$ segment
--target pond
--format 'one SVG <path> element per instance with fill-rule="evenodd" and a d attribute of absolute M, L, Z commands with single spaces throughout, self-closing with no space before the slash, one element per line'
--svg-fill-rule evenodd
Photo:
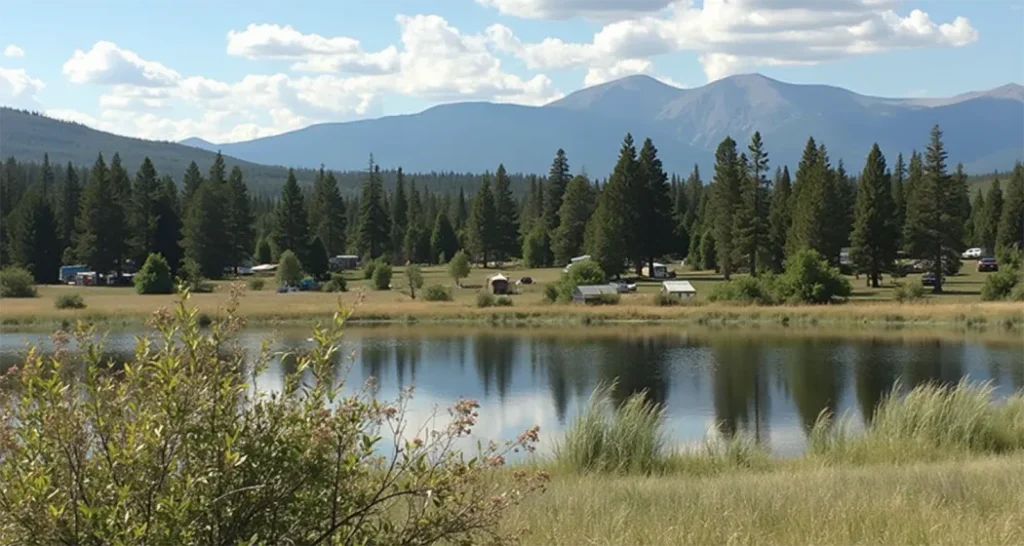
<path fill-rule="evenodd" d="M 566 427 L 585 406 L 593 389 L 601 382 L 618 381 L 614 397 L 621 400 L 633 392 L 644 391 L 666 408 L 666 427 L 674 445 L 691 445 L 710 437 L 741 432 L 757 438 L 779 455 L 799 454 L 805 446 L 807 431 L 822 410 L 848 415 L 857 426 L 870 419 L 876 405 L 897 383 L 904 389 L 930 382 L 951 384 L 963 379 L 992 382 L 999 397 L 1024 387 L 1024 340 L 1011 336 L 991 338 L 941 337 L 907 333 L 864 334 L 718 329 L 647 326 L 547 328 L 388 326 L 351 328 L 346 331 L 344 356 L 353 358 L 346 379 L 350 385 L 362 385 L 370 376 L 377 379 L 380 397 L 393 400 L 404 386 L 415 385 L 409 418 L 415 426 L 426 421 L 436 408 L 442 411 L 460 397 L 475 398 L 481 403 L 477 439 L 503 441 L 534 425 L 541 425 L 541 451 L 550 451 Z M 248 329 L 242 335 L 243 344 L 255 352 L 264 337 L 273 337 L 278 351 L 309 347 L 308 331 Z M 46 335 L 5 333 L 0 334 L 0 372 L 20 360 L 28 342 L 49 345 Z M 115 361 L 130 358 L 136 333 L 115 333 L 108 336 L 106 350 Z M 263 388 L 280 388 L 282 374 L 289 371 L 290 363 L 276 361 L 258 381 Z"/>

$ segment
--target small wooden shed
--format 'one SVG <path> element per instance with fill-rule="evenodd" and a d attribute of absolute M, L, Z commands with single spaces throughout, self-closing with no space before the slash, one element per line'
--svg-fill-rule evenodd
<path fill-rule="evenodd" d="M 573 291 L 573 303 L 584 303 L 598 299 L 603 295 L 618 295 L 618 290 L 614 285 L 606 284 L 601 285 L 581 285 L 576 287 Z"/>
<path fill-rule="evenodd" d="M 488 278 L 487 281 L 489 290 L 496 295 L 503 295 L 509 293 L 509 279 L 505 276 L 499 273 Z"/>
<path fill-rule="evenodd" d="M 696 290 L 689 281 L 682 280 L 680 281 L 666 281 L 662 283 L 662 293 L 675 297 L 681 300 L 688 300 L 696 297 Z"/>

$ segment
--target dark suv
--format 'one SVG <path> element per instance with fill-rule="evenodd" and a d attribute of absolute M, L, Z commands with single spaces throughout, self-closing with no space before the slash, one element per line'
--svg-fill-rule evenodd
<path fill-rule="evenodd" d="M 999 270 L 999 267 L 996 258 L 983 258 L 978 261 L 977 266 L 977 272 L 994 272 Z"/>

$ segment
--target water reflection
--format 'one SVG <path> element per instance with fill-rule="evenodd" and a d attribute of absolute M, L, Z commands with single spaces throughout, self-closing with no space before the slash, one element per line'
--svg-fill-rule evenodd
<path fill-rule="evenodd" d="M 357 388 L 373 377 L 383 398 L 394 398 L 404 386 L 416 385 L 410 418 L 423 420 L 462 396 L 481 400 L 479 439 L 505 440 L 538 423 L 548 448 L 583 407 L 592 389 L 600 382 L 617 382 L 613 397 L 618 402 L 641 390 L 666 407 L 668 433 L 680 444 L 700 441 L 711 432 L 722 435 L 749 434 L 781 453 L 799 452 L 811 427 L 823 410 L 835 414 L 851 413 L 855 418 L 869 423 L 880 401 L 898 384 L 905 390 L 925 383 L 950 384 L 963 378 L 993 381 L 1000 396 L 1024 386 L 1024 342 L 995 343 L 968 341 L 781 336 L 742 332 L 671 332 L 550 330 L 470 331 L 380 327 L 349 330 L 337 373 Z M 19 361 L 27 340 L 47 342 L 45 336 L 0 333 L 0 371 Z M 258 381 L 262 388 L 282 389 L 281 377 L 296 370 L 295 357 L 281 356 Z M 131 333 L 108 337 L 108 357 L 115 362 L 129 359 L 134 342 Z M 303 333 L 276 335 L 275 351 L 295 352 L 311 345 Z M 242 345 L 254 353 L 267 333 L 255 330 L 243 333 Z"/>

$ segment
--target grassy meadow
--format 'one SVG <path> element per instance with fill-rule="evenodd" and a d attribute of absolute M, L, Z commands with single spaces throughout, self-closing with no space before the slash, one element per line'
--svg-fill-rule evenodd
<path fill-rule="evenodd" d="M 349 291 L 339 297 L 353 303 L 360 292 L 363 299 L 352 322 L 519 322 L 523 323 L 688 322 L 707 324 L 749 323 L 775 323 L 788 325 L 855 324 L 882 326 L 945 325 L 961 328 L 1024 327 L 1024 314 L 1016 303 L 981 303 L 980 292 L 986 273 L 976 273 L 974 261 L 965 263 L 961 274 L 947 280 L 945 295 L 930 295 L 913 303 L 897 303 L 893 295 L 893 279 L 886 277 L 884 286 L 874 289 L 865 286 L 865 279 L 849 277 L 854 291 L 850 301 L 844 305 L 759 307 L 706 301 L 714 285 L 724 280 L 715 272 L 692 272 L 679 268 L 676 278 L 689 280 L 697 290 L 697 300 L 682 306 L 657 307 L 652 300 L 661 287 L 660 281 L 639 279 L 637 293 L 623 295 L 618 306 L 584 306 L 547 303 L 543 297 L 544 285 L 558 281 L 561 268 L 523 269 L 514 264 L 498 269 L 474 267 L 460 289 L 455 287 L 444 266 L 423 267 L 424 287 L 437 283 L 452 288 L 453 302 L 428 302 L 410 297 L 403 267 L 395 267 L 391 291 L 375 291 L 359 270 L 347 272 Z M 37 299 L 5 299 L 0 306 L 0 322 L 5 328 L 48 329 L 67 320 L 85 319 L 111 328 L 136 326 L 155 310 L 174 301 L 174 296 L 138 296 L 131 287 L 40 286 Z M 338 294 L 314 293 L 276 294 L 273 278 L 268 278 L 262 291 L 248 290 L 239 311 L 253 323 L 300 324 L 314 317 L 328 316 L 337 308 Z M 514 281 L 529 275 L 535 284 L 518 286 L 511 308 L 477 308 L 475 301 L 488 276 L 500 271 Z M 231 286 L 247 279 L 215 281 L 213 293 L 194 294 L 191 303 L 202 312 L 217 317 L 228 301 Z M 81 294 L 86 304 L 84 309 L 55 309 L 54 299 L 70 293 Z"/>

